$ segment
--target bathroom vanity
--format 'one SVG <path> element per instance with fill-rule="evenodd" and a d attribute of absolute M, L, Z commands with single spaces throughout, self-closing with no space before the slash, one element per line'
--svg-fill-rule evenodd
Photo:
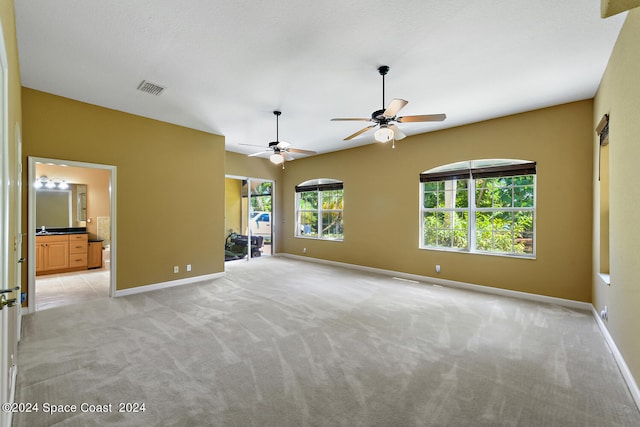
<path fill-rule="evenodd" d="M 93 242 L 89 243 L 88 234 L 84 229 L 66 228 L 68 229 L 51 229 L 44 232 L 40 231 L 36 234 L 36 275 L 41 275 L 74 271 L 86 270 L 90 268 L 99 268 L 102 264 L 101 258 L 102 250 L 102 245 L 101 241 Z M 89 249 L 91 244 L 91 252 Z"/>

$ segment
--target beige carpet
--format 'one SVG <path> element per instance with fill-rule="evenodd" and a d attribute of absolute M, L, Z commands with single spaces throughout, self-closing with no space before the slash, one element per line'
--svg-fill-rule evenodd
<path fill-rule="evenodd" d="M 19 350 L 18 402 L 37 402 L 41 409 L 38 413 L 15 414 L 13 426 L 210 426 L 640 426 L 640 416 L 612 356 L 590 313 L 560 307 L 429 285 L 403 282 L 388 277 L 274 257 L 228 263 L 224 279 L 114 299 L 105 299 L 42 311 L 25 317 L 23 338 Z M 75 412 L 44 414 L 44 403 L 77 405 Z M 111 405 L 113 412 L 101 414 L 81 412 L 81 403 Z M 120 403 L 145 403 L 144 413 L 117 413 Z"/>

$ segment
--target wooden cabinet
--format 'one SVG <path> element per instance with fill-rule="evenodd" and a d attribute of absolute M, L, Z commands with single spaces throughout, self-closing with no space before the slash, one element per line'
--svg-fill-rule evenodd
<path fill-rule="evenodd" d="M 44 270 L 44 253 L 45 243 L 40 241 L 41 240 L 37 238 L 36 245 L 36 252 L 35 250 L 36 256 L 36 274 L 37 274 Z"/>
<path fill-rule="evenodd" d="M 95 268 L 102 268 L 102 241 L 94 241 L 88 243 L 88 269 Z"/>
<path fill-rule="evenodd" d="M 65 269 L 69 267 L 69 244 L 67 235 L 54 235 L 50 236 L 37 236 L 36 241 L 36 272 L 45 272 L 55 270 Z"/>
<path fill-rule="evenodd" d="M 36 236 L 36 275 L 47 274 L 87 269 L 88 234 L 66 234 L 64 235 L 52 235 Z"/>
<path fill-rule="evenodd" d="M 69 238 L 69 268 L 79 268 L 86 269 L 87 267 L 88 234 L 72 234 L 68 236 Z"/>

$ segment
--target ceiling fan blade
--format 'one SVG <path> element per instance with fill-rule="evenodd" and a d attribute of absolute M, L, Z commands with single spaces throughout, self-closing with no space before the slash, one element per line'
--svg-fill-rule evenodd
<path fill-rule="evenodd" d="M 264 145 L 249 144 L 243 143 L 239 143 L 238 145 L 248 146 L 259 147 L 264 148 Z"/>
<path fill-rule="evenodd" d="M 383 114 L 385 118 L 389 119 L 395 117 L 400 110 L 408 103 L 408 101 L 401 99 L 393 99 L 390 103 L 388 107 L 386 109 Z"/>
<path fill-rule="evenodd" d="M 364 128 L 357 132 L 345 138 L 344 137 L 344 141 L 350 140 L 371 129 L 377 126 L 377 124 L 374 124 Z"/>
<path fill-rule="evenodd" d="M 333 118 L 329 120 L 332 121 L 371 121 L 371 119 L 369 118 Z"/>
<path fill-rule="evenodd" d="M 405 138 L 406 136 L 396 125 L 392 124 L 387 126 L 394 131 L 394 139 L 396 140 L 400 140 Z"/>
<path fill-rule="evenodd" d="M 432 114 L 430 115 L 424 115 L 408 116 L 400 117 L 396 120 L 400 123 L 417 122 L 429 122 L 442 121 L 446 119 L 446 114 Z"/>
<path fill-rule="evenodd" d="M 268 150 L 265 150 L 255 153 L 247 155 L 250 157 L 258 156 L 265 153 L 266 152 L 270 151 Z"/>
<path fill-rule="evenodd" d="M 289 148 L 287 151 L 291 153 L 303 154 L 308 155 L 313 155 L 317 154 L 317 152 L 308 150 L 297 149 L 293 148 Z"/>
<path fill-rule="evenodd" d="M 291 146 L 291 144 L 285 141 L 279 141 L 276 146 L 281 149 L 284 149 Z"/>
<path fill-rule="evenodd" d="M 293 158 L 288 152 L 285 151 L 283 151 L 280 153 L 286 161 L 290 161 L 294 160 L 294 156 Z"/>

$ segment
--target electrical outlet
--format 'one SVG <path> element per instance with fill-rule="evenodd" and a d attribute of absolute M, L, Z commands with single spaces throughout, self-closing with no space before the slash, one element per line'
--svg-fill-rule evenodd
<path fill-rule="evenodd" d="M 179 266 L 174 266 L 173 269 L 173 273 L 179 273 Z"/>
<path fill-rule="evenodd" d="M 307 248 L 305 248 L 307 247 L 303 248 L 303 254 L 306 254 L 307 252 Z"/>
<path fill-rule="evenodd" d="M 192 268 L 191 264 L 187 264 L 186 267 L 186 271 L 189 272 L 190 272 Z"/>
<path fill-rule="evenodd" d="M 603 310 L 601 311 L 600 315 L 603 320 L 608 321 L 608 309 L 607 305 L 605 305 Z"/>
<path fill-rule="evenodd" d="M 441 267 L 440 269 L 440 265 L 436 264 L 438 265 L 435 265 L 435 269 L 436 273 L 440 273 Z"/>

